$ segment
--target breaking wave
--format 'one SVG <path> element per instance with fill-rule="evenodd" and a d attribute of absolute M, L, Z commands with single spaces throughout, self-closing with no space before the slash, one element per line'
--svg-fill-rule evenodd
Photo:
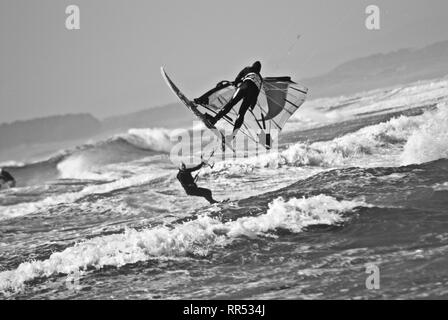
<path fill-rule="evenodd" d="M 120 136 L 124 139 L 131 144 L 139 148 L 168 153 L 170 152 L 172 145 L 170 138 L 173 130 L 164 129 L 160 128 L 156 129 L 130 129 L 127 134 Z"/>
<path fill-rule="evenodd" d="M 300 128 L 309 128 L 370 115 L 377 114 L 386 113 L 392 110 L 398 111 L 421 106 L 434 104 L 441 99 L 446 100 L 446 94 L 448 86 L 448 81 L 444 79 L 430 80 L 420 81 L 410 84 L 406 87 L 393 87 L 377 89 L 364 92 L 336 97 L 315 99 L 306 102 L 299 112 L 296 113 L 291 117 L 292 123 L 288 121 L 286 130 L 294 130 L 294 122 L 300 123 Z"/>
<path fill-rule="evenodd" d="M 0 272 L 0 292 L 6 293 L 23 289 L 26 282 L 36 278 L 62 274 L 68 275 L 92 268 L 100 269 L 105 266 L 114 266 L 118 267 L 128 264 L 155 258 L 180 257 L 188 255 L 206 256 L 210 248 L 227 245 L 236 238 L 242 236 L 250 237 L 267 235 L 280 228 L 296 233 L 301 232 L 305 227 L 319 224 L 334 225 L 344 221 L 343 214 L 352 211 L 357 207 L 368 205 L 360 201 L 340 201 L 330 196 L 320 195 L 308 198 L 292 198 L 287 201 L 279 197 L 270 203 L 266 213 L 258 216 L 240 218 L 234 221 L 222 222 L 218 219 L 205 215 L 200 216 L 196 219 L 178 224 L 171 227 L 165 225 L 150 229 L 140 230 L 128 229 L 123 233 L 97 237 L 68 248 L 61 252 L 55 252 L 46 260 L 21 263 L 15 270 Z"/>
<path fill-rule="evenodd" d="M 281 151 L 269 153 L 265 155 L 243 159 L 238 159 L 238 161 L 226 161 L 216 164 L 216 170 L 230 169 L 234 167 L 245 170 L 251 169 L 255 167 L 263 167 L 276 168 L 284 166 L 309 166 L 330 167 L 346 165 L 351 165 L 355 158 L 370 156 L 374 157 L 379 154 L 386 153 L 390 153 L 393 149 L 398 156 L 400 149 L 414 132 L 420 128 L 430 116 L 423 114 L 424 115 L 414 117 L 402 116 L 392 119 L 386 122 L 366 127 L 359 130 L 334 139 L 329 141 L 322 141 L 311 143 L 298 142 Z"/>
<path fill-rule="evenodd" d="M 316 142 L 311 144 L 301 143 L 294 144 L 279 154 L 279 163 L 295 166 L 301 166 L 305 165 L 312 166 L 322 166 L 326 167 L 343 165 L 346 161 L 352 158 L 367 155 L 371 155 L 393 147 L 405 143 L 410 134 L 422 123 L 422 119 L 418 117 L 411 117 L 401 116 L 383 123 L 363 128 L 355 132 L 347 134 L 343 136 L 330 141 Z"/>
<path fill-rule="evenodd" d="M 79 155 L 74 155 L 58 163 L 57 168 L 60 173 L 60 178 L 67 179 L 80 179 L 99 180 L 103 180 L 115 177 L 110 174 L 102 174 L 96 173 L 98 164 L 96 166 L 92 160 L 81 154 Z"/>
<path fill-rule="evenodd" d="M 405 144 L 403 153 L 401 155 L 402 165 L 419 164 L 448 157 L 448 104 L 443 105 L 440 105 L 437 111 L 431 113 L 431 116 L 424 124 L 414 131 Z"/>
<path fill-rule="evenodd" d="M 25 166 L 25 163 L 16 161 L 7 161 L 3 162 L 0 162 L 0 168 L 5 167 L 21 167 Z"/>
<path fill-rule="evenodd" d="M 72 192 L 51 196 L 37 202 L 21 203 L 15 205 L 5 206 L 0 206 L 0 221 L 6 219 L 14 218 L 27 215 L 41 211 L 47 211 L 49 207 L 61 204 L 72 203 L 90 195 L 98 195 L 113 192 L 113 191 L 136 186 L 148 184 L 159 179 L 164 176 L 167 175 L 162 172 L 155 175 L 147 174 L 137 175 L 127 178 L 123 178 L 107 183 L 95 185 L 90 185 L 85 187 L 81 190 L 76 192 Z"/>
<path fill-rule="evenodd" d="M 21 186 L 33 185 L 37 182 L 41 184 L 46 181 L 59 178 L 70 179 L 107 180 L 118 178 L 117 176 L 107 172 L 100 172 L 105 165 L 131 161 L 158 154 L 165 154 L 169 152 L 171 148 L 170 136 L 176 130 L 160 129 L 130 129 L 126 133 L 116 135 L 105 140 L 93 142 L 89 142 L 71 149 L 60 150 L 55 154 L 49 156 L 46 160 L 29 163 L 11 162 L 5 162 L 1 165 L 13 171 L 16 178 L 20 183 Z"/>

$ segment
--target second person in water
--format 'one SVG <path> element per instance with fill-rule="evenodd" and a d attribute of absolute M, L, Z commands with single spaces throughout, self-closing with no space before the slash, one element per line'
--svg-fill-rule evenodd
<path fill-rule="evenodd" d="M 192 168 L 187 168 L 183 162 L 180 164 L 179 171 L 177 175 L 177 178 L 181 184 L 185 191 L 187 195 L 194 196 L 203 197 L 211 204 L 219 202 L 213 199 L 211 190 L 205 188 L 201 188 L 197 186 L 196 182 L 196 178 L 193 178 L 192 173 L 202 168 L 207 163 L 202 161 L 200 164 Z"/>

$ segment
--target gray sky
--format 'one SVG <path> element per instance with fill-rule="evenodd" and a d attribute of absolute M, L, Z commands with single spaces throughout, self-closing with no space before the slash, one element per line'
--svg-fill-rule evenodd
<path fill-rule="evenodd" d="M 356 57 L 408 47 L 420 46 L 447 39 L 448 21 L 448 0 L 339 0 L 267 0 L 178 0 L 70 0 L 0 0 L 0 123 L 58 114 L 88 112 L 100 118 L 111 115 L 126 113 L 170 102 L 177 101 L 161 79 L 159 68 L 162 64 L 185 93 L 192 98 L 199 95 L 221 80 L 232 78 L 244 66 L 258 59 L 263 63 L 262 73 L 266 76 L 291 75 L 296 79 L 317 75 L 327 71 L 340 63 Z M 381 10 L 381 31 L 369 31 L 364 27 L 365 7 L 370 4 L 377 4 Z M 81 13 L 81 29 L 74 31 L 65 30 L 65 7 L 71 4 L 79 5 Z"/>

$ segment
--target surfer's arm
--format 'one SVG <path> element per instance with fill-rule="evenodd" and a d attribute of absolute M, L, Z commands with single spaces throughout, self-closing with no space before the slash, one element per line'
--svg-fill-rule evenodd
<path fill-rule="evenodd" d="M 192 168 L 188 169 L 185 170 L 189 172 L 190 172 L 190 173 L 198 170 L 201 169 L 204 164 L 204 162 L 201 162 L 200 164 Z"/>

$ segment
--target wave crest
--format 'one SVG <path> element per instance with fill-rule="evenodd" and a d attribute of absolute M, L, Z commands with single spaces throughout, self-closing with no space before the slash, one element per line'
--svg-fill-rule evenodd
<path fill-rule="evenodd" d="M 359 130 L 334 139 L 329 141 L 322 141 L 311 143 L 307 143 L 299 142 L 292 145 L 282 151 L 274 152 L 261 156 L 242 159 L 226 161 L 216 164 L 215 171 L 226 170 L 235 170 L 235 167 L 245 171 L 249 171 L 256 167 L 261 168 L 265 167 L 274 168 L 278 168 L 284 166 L 298 167 L 303 166 L 314 166 L 327 167 L 340 166 L 348 164 L 352 165 L 352 160 L 359 157 L 363 157 L 371 155 L 375 156 L 382 153 L 388 153 L 391 149 L 400 147 L 406 142 L 410 135 L 424 123 L 426 117 L 420 116 L 409 117 L 407 116 L 402 116 L 392 119 L 386 122 L 366 127 Z M 398 149 L 395 153 L 399 154 Z"/>
<path fill-rule="evenodd" d="M 172 147 L 172 144 L 170 140 L 170 137 L 173 131 L 171 130 L 160 128 L 156 128 L 152 129 L 148 128 L 149 129 L 129 129 L 126 134 L 119 136 L 124 139 L 129 143 L 139 148 L 145 149 L 149 149 L 155 151 L 164 152 L 169 153 Z"/>
<path fill-rule="evenodd" d="M 287 201 L 281 198 L 276 199 L 270 204 L 266 213 L 258 216 L 250 217 L 243 217 L 236 220 L 223 223 L 219 219 L 206 216 L 200 216 L 196 219 L 179 224 L 173 227 L 163 226 L 139 231 L 132 229 L 128 229 L 123 233 L 94 238 L 68 248 L 61 252 L 53 253 L 47 260 L 26 262 L 19 265 L 17 269 L 0 273 L 0 291 L 5 293 L 23 289 L 26 282 L 39 277 L 46 277 L 57 274 L 72 274 L 91 267 L 98 269 L 108 265 L 120 267 L 126 264 L 139 262 L 154 258 L 183 256 L 190 254 L 203 256 L 208 254 L 209 248 L 227 244 L 237 237 L 246 236 L 262 235 L 279 228 L 287 229 L 293 232 L 300 232 L 304 227 L 319 224 L 334 224 L 343 221 L 342 213 L 350 211 L 359 206 L 365 206 L 365 203 L 356 201 L 339 201 L 331 196 L 319 195 L 314 197 L 298 199 L 294 198 Z"/>
<path fill-rule="evenodd" d="M 438 109 L 435 111 L 430 113 L 428 119 L 421 127 L 414 131 L 405 144 L 404 149 L 401 155 L 401 160 L 403 165 L 415 164 L 419 164 L 444 158 L 448 158 L 448 104 L 439 104 Z"/>

